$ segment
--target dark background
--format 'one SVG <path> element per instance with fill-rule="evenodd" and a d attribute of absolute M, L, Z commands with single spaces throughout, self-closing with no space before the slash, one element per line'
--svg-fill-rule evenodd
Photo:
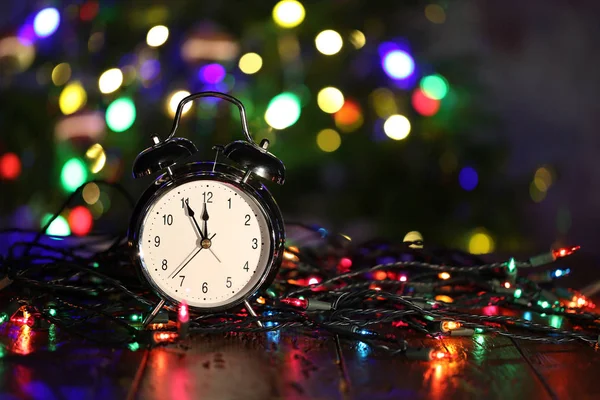
<path fill-rule="evenodd" d="M 61 171 L 68 160 L 78 157 L 90 167 L 94 163 L 84 155 L 93 144 L 101 143 L 107 158 L 104 168 L 87 178 L 121 182 L 137 197 L 152 179 L 133 180 L 130 174 L 133 157 L 150 144 L 149 135 L 167 136 L 172 120 L 165 107 L 174 90 L 200 91 L 216 88 L 198 79 L 198 70 L 217 61 L 227 70 L 226 85 L 218 87 L 243 100 L 248 108 L 250 128 L 255 138 L 269 137 L 273 142 L 271 150 L 287 164 L 287 181 L 283 187 L 270 186 L 287 220 L 317 223 L 364 241 L 379 236 L 400 241 L 408 231 L 419 230 L 427 242 L 467 249 L 474 234 L 483 231 L 494 241 L 494 250 L 508 253 L 539 252 L 563 244 L 581 244 L 588 254 L 595 254 L 600 198 L 598 164 L 598 53 L 600 4 L 593 1 L 417 1 L 385 2 L 349 0 L 303 2 L 307 16 L 299 26 L 289 29 L 278 27 L 271 15 L 275 1 L 66 1 L 40 2 L 8 0 L 0 4 L 0 157 L 10 152 L 17 155 L 22 169 L 16 178 L 0 177 L 0 226 L 38 229 L 44 215 L 55 211 L 70 193 L 61 186 Z M 114 132 L 106 126 L 96 138 L 80 132 L 66 141 L 56 138 L 55 125 L 65 118 L 57 101 L 67 82 L 57 85 L 51 79 L 53 68 L 66 61 L 72 70 L 69 82 L 79 81 L 87 93 L 87 102 L 75 115 L 96 112 L 103 116 L 111 102 L 123 96 L 133 99 L 137 114 L 134 124 L 124 132 Z M 211 145 L 241 138 L 239 120 L 227 105 L 198 104 L 184 117 L 179 134 L 193 140 L 207 159 L 212 159 Z M 332 153 L 321 152 L 315 141 L 318 132 L 326 128 L 338 129 L 332 116 L 317 107 L 317 93 L 325 86 L 335 86 L 360 107 L 363 124 L 351 133 L 340 133 L 342 145 Z M 16 37 L 41 8 L 52 6 L 58 10 L 62 21 L 54 34 L 31 42 L 35 56 L 31 62 L 22 61 L 24 49 L 5 39 Z M 422 76 L 441 73 L 451 87 L 435 116 L 420 116 L 410 102 Z M 380 45 L 386 41 L 406 48 L 415 60 L 414 83 L 400 86 L 382 70 Z M 406 139 L 394 142 L 383 134 L 384 118 L 376 112 L 373 91 L 386 87 L 392 94 L 395 112 L 410 119 L 412 130 Z M 281 131 L 270 128 L 263 117 L 271 98 L 285 91 L 296 93 L 302 102 L 301 116 L 295 124 Z M 186 62 L 179 51 L 189 39 L 223 40 L 240 50 L 228 60 L 201 59 Z M 130 213 L 118 195 L 103 187 L 103 213 L 96 213 L 92 231 L 119 231 Z M 97 78 L 107 69 L 116 67 L 136 71 L 136 76 L 112 94 L 101 94 Z M 315 35 L 326 29 L 335 29 L 345 42 L 340 53 L 326 57 L 315 49 Z M 244 75 L 238 67 L 239 56 L 251 51 L 263 56 L 263 68 L 254 75 Z M 170 28 L 167 43 L 155 49 L 146 46 L 146 34 L 151 27 L 161 24 Z M 459 173 L 465 166 L 476 169 L 479 180 L 474 190 L 466 191 L 459 185 Z M 161 72 L 152 80 L 140 79 L 140 66 L 145 59 L 158 59 Z M 535 171 L 543 167 L 551 174 L 551 185 L 542 193 L 534 188 Z M 350 40 L 353 30 L 360 30 L 367 37 L 365 46 L 357 49 Z M 92 207 L 79 198 L 62 214 L 67 220 L 73 206 Z"/>

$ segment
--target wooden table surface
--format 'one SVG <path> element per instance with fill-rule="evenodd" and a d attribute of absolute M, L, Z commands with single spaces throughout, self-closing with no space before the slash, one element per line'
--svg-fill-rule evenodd
<path fill-rule="evenodd" d="M 581 344 L 548 345 L 509 339 L 501 336 L 479 335 L 468 338 L 427 339 L 415 337 L 409 340 L 412 346 L 433 346 L 447 349 L 455 358 L 451 361 L 434 362 L 412 361 L 399 357 L 392 358 L 372 353 L 368 346 L 359 342 L 342 342 L 338 350 L 334 336 L 301 336 L 293 331 L 221 336 L 192 336 L 182 343 L 163 348 L 133 351 L 94 347 L 60 335 L 53 331 L 34 331 L 27 326 L 4 324 L 1 330 L 0 399 L 320 399 L 489 399 L 600 399 L 600 355 L 593 349 Z"/>

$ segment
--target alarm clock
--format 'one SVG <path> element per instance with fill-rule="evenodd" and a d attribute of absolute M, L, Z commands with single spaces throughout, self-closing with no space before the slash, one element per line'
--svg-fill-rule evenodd
<path fill-rule="evenodd" d="M 272 282 L 281 263 L 285 238 L 284 222 L 280 210 L 264 182 L 284 183 L 285 168 L 283 163 L 268 151 L 269 142 L 265 139 L 257 145 L 249 134 L 244 105 L 234 97 L 220 92 L 199 92 L 184 98 L 177 107 L 171 132 L 164 141 L 152 135 L 153 144 L 138 155 L 133 163 L 133 177 L 138 178 L 157 173 L 161 173 L 143 194 L 136 206 L 130 224 L 128 241 L 142 280 L 148 284 L 161 300 L 144 323 L 148 323 L 163 305 L 177 306 L 185 302 L 192 312 L 214 312 L 232 308 L 244 303 L 251 314 L 255 315 L 248 301 L 253 296 Z M 195 161 L 196 146 L 189 140 L 175 135 L 185 103 L 203 97 L 216 97 L 235 104 L 239 110 L 244 140 L 237 140 L 225 146 L 215 146 L 216 156 L 213 162 Z"/>

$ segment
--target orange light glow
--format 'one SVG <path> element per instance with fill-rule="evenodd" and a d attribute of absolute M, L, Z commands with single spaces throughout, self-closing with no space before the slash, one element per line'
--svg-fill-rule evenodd
<path fill-rule="evenodd" d="M 504 285 L 505 288 L 508 289 L 512 286 L 511 285 L 510 282 L 505 282 Z"/>
<path fill-rule="evenodd" d="M 436 359 L 442 359 L 446 357 L 446 353 L 442 351 L 436 351 L 435 353 L 434 351 L 433 358 Z"/>
<path fill-rule="evenodd" d="M 153 336 L 156 343 L 175 341 L 178 337 L 178 333 L 174 332 L 155 332 Z"/>
<path fill-rule="evenodd" d="M 258 297 L 256 300 L 257 303 L 261 304 L 265 304 L 265 300 L 264 297 L 260 296 L 262 297 Z"/>
<path fill-rule="evenodd" d="M 442 272 L 438 274 L 438 278 L 443 280 L 447 280 L 450 279 L 451 275 L 447 272 Z"/>
<path fill-rule="evenodd" d="M 437 301 L 439 301 L 447 303 L 453 303 L 453 298 L 450 297 L 446 295 L 439 295 L 435 297 L 436 302 Z"/>
<path fill-rule="evenodd" d="M 318 278 L 314 277 L 311 277 L 308 281 L 308 285 L 315 285 L 319 283 L 320 282 Z"/>
<path fill-rule="evenodd" d="M 383 280 L 387 278 L 387 273 L 384 271 L 376 271 L 374 274 L 374 278 L 377 280 Z"/>
<path fill-rule="evenodd" d="M 443 321 L 441 324 L 441 330 L 445 332 L 452 331 L 450 330 L 455 330 L 461 327 L 462 326 L 461 323 L 460 323 L 456 321 Z"/>
<path fill-rule="evenodd" d="M 404 282 L 408 281 L 407 280 L 407 277 L 405 275 L 401 275 L 399 279 L 399 281 Z"/>

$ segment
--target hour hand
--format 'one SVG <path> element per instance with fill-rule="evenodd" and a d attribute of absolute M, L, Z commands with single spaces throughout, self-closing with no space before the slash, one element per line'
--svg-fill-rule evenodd
<path fill-rule="evenodd" d="M 189 201 L 187 199 L 185 203 L 186 204 L 188 215 L 191 217 L 197 231 L 201 237 L 201 239 L 205 239 L 206 238 L 197 221 L 195 217 L 195 213 L 191 208 L 189 205 Z"/>

